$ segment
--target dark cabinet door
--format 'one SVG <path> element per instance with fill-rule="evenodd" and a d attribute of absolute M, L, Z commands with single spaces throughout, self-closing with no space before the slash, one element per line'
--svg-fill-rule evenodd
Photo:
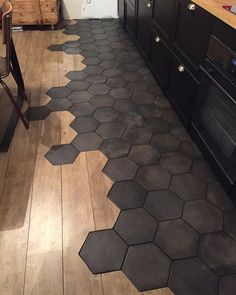
<path fill-rule="evenodd" d="M 169 75 L 169 79 L 168 83 L 167 90 L 168 95 L 186 126 L 189 126 L 193 111 L 199 86 L 199 84 L 186 68 L 183 64 L 181 64 L 177 58 L 173 57 L 171 62 L 171 66 Z"/>
<path fill-rule="evenodd" d="M 128 0 L 126 0 L 125 3 L 125 12 L 126 20 L 125 22 L 126 28 L 132 38 L 135 38 L 136 36 L 137 18 L 136 9 L 136 5 L 134 5 Z"/>
<path fill-rule="evenodd" d="M 170 52 L 167 46 L 160 36 L 157 32 L 153 30 L 151 35 L 150 46 L 149 62 L 153 72 L 159 83 L 161 87 L 165 88 L 167 84 L 168 75 L 170 66 Z"/>
<path fill-rule="evenodd" d="M 151 30 L 150 28 L 152 16 L 152 9 L 153 7 L 152 0 L 138 0 L 138 22 L 137 35 L 137 39 L 138 45 L 141 50 L 143 54 L 147 56 L 149 51 L 150 38 L 151 34 Z"/>
<path fill-rule="evenodd" d="M 123 24 L 124 22 L 124 17 L 125 7 L 124 9 L 125 5 L 124 4 L 124 0 L 118 0 L 118 13 L 119 17 Z"/>
<path fill-rule="evenodd" d="M 155 0 L 154 2 L 153 15 L 153 22 L 154 24 L 158 29 L 167 39 L 171 39 L 174 23 L 175 5 L 176 0 Z"/>
<path fill-rule="evenodd" d="M 176 5 L 176 20 L 175 31 L 173 40 L 174 46 L 185 61 L 188 65 L 193 71 L 197 71 L 199 65 L 203 60 L 205 56 L 207 49 L 210 35 L 213 23 L 213 16 L 195 4 L 187 0 L 177 0 Z"/>

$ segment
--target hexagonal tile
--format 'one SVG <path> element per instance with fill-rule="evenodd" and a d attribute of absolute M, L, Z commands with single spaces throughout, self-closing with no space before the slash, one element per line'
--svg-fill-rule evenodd
<path fill-rule="evenodd" d="M 197 258 L 191 258 L 189 259 L 185 259 L 173 262 L 173 264 L 169 284 L 170 289 L 176 294 L 187 295 L 202 295 L 217 294 L 218 290 L 218 277 Z"/>
<path fill-rule="evenodd" d="M 147 166 L 140 168 L 136 177 L 136 179 L 143 187 L 149 191 L 156 190 L 164 189 L 168 188 L 169 183 L 171 178 L 170 174 L 155 164 L 154 166 Z"/>
<path fill-rule="evenodd" d="M 236 240 L 236 209 L 233 210 L 229 212 L 225 213 L 224 218 L 224 228 L 226 232 L 230 235 Z"/>
<path fill-rule="evenodd" d="M 180 122 L 180 120 L 176 113 L 173 109 L 169 109 L 163 110 L 162 108 L 162 118 L 166 121 L 172 125 L 174 125 Z"/>
<path fill-rule="evenodd" d="M 118 67 L 119 65 L 119 63 L 117 61 L 113 60 L 109 61 L 103 61 L 100 65 L 105 69 L 114 69 Z M 119 74 L 123 73 L 119 71 Z"/>
<path fill-rule="evenodd" d="M 187 141 L 182 141 L 181 143 L 180 150 L 182 153 L 190 159 L 193 160 L 201 159 L 202 157 L 202 155 L 200 151 L 196 145 L 195 143 Z"/>
<path fill-rule="evenodd" d="M 183 215 L 183 219 L 199 232 L 202 233 L 206 233 L 210 232 L 219 231 L 223 229 L 223 216 L 222 212 L 205 200 L 197 200 L 195 201 L 191 201 L 186 203 L 184 207 Z"/>
<path fill-rule="evenodd" d="M 199 235 L 187 224 L 183 220 L 179 219 L 180 220 L 164 221 L 159 224 L 157 233 L 155 239 L 155 243 L 172 259 L 181 259 L 195 256 L 197 254 L 198 246 Z"/>
<path fill-rule="evenodd" d="M 37 107 L 29 107 L 26 112 L 26 114 L 27 120 L 32 121 L 45 120 L 51 112 L 51 110 L 46 106 L 41 106 Z"/>
<path fill-rule="evenodd" d="M 110 47 L 106 46 L 107 47 L 103 46 L 98 46 L 96 49 L 96 50 L 98 53 L 102 53 L 111 52 L 112 50 Z"/>
<path fill-rule="evenodd" d="M 63 111 L 67 110 L 72 106 L 72 102 L 70 100 L 66 99 L 52 99 L 47 105 L 48 108 L 53 111 Z"/>
<path fill-rule="evenodd" d="M 119 119 L 118 117 L 118 122 L 127 127 L 141 127 L 143 125 L 144 119 L 139 115 L 135 112 L 128 112 L 120 114 Z"/>
<path fill-rule="evenodd" d="M 142 81 L 138 81 L 136 82 L 130 82 L 127 84 L 127 88 L 131 91 L 136 92 L 145 91 L 147 90 L 149 86 L 146 82 Z"/>
<path fill-rule="evenodd" d="M 117 100 L 113 106 L 113 108 L 117 110 L 122 113 L 123 112 L 133 112 L 137 109 L 137 105 L 134 103 L 130 101 L 126 100 L 118 100 L 118 102 Z"/>
<path fill-rule="evenodd" d="M 129 72 L 136 71 L 138 67 L 138 66 L 137 64 L 129 63 L 125 63 L 121 64 L 118 68 L 122 71 L 125 72 Z"/>
<path fill-rule="evenodd" d="M 158 134 L 165 133 L 169 132 L 170 128 L 170 127 L 169 123 L 168 123 L 161 118 L 150 118 L 146 119 L 144 124 L 143 127 L 147 130 L 153 134 Z M 153 141 L 154 145 L 156 137 Z M 157 144 L 160 145 L 159 141 L 159 139 Z"/>
<path fill-rule="evenodd" d="M 174 175 L 171 180 L 170 189 L 174 192 L 182 199 L 186 201 L 198 199 L 201 199 L 205 197 L 206 190 L 206 186 L 205 183 L 200 180 L 195 176 L 191 173 L 187 173 L 189 174 Z"/>
<path fill-rule="evenodd" d="M 112 77 L 114 78 L 109 78 L 106 83 L 109 87 L 114 88 L 122 88 L 128 83 L 125 80 L 119 77 Z"/>
<path fill-rule="evenodd" d="M 206 183 L 211 183 L 217 180 L 216 179 L 216 178 L 212 171 L 208 165 L 205 160 L 195 160 L 197 161 L 193 161 L 193 165 L 192 169 L 193 173 L 203 181 L 208 182 Z"/>
<path fill-rule="evenodd" d="M 112 53 L 108 52 L 104 52 L 106 53 L 99 54 L 98 57 L 100 59 L 103 61 L 108 61 L 116 59 L 115 58 L 115 57 Z"/>
<path fill-rule="evenodd" d="M 117 158 L 127 156 L 127 155 L 129 152 L 131 147 L 127 142 L 122 139 L 118 138 L 114 138 L 116 139 L 110 139 L 104 140 L 101 146 L 100 145 L 100 150 L 109 158 Z"/>
<path fill-rule="evenodd" d="M 182 124 L 175 124 L 177 125 L 173 126 L 170 132 L 173 135 L 179 139 L 183 141 L 191 141 L 191 138 L 184 127 L 183 126 Z"/>
<path fill-rule="evenodd" d="M 89 87 L 89 83 L 88 83 L 85 81 L 72 81 L 68 83 L 67 86 L 67 87 L 73 91 L 80 91 L 85 90 Z"/>
<path fill-rule="evenodd" d="M 176 152 L 172 152 L 170 153 L 166 153 L 162 154 L 159 164 L 161 167 L 167 171 L 172 174 L 178 174 L 190 171 L 191 169 L 192 161 L 184 156 L 182 153 Z"/>
<path fill-rule="evenodd" d="M 227 195 L 225 191 L 223 189 L 220 183 L 216 183 L 212 184 L 208 184 L 207 189 L 207 199 L 213 204 L 220 209 L 224 211 L 229 211 L 233 209 L 234 208 L 233 204 L 230 199 Z"/>
<path fill-rule="evenodd" d="M 74 91 L 68 96 L 68 100 L 69 99 L 74 103 L 82 103 L 89 102 L 90 98 L 91 100 L 92 95 L 87 91 Z"/>
<path fill-rule="evenodd" d="M 79 133 L 83 133 L 95 131 L 95 130 L 99 124 L 99 123 L 95 118 L 91 117 L 81 117 L 79 118 L 75 118 L 75 119 L 70 125 L 71 127 Z"/>
<path fill-rule="evenodd" d="M 131 82 L 139 81 L 143 79 L 143 75 L 139 74 L 141 73 L 135 72 L 127 72 L 123 74 L 123 77 L 126 81 Z"/>
<path fill-rule="evenodd" d="M 74 47 L 69 47 L 68 49 L 68 47 L 64 49 L 64 53 L 71 55 L 78 54 L 80 54 L 82 52 L 80 48 Z"/>
<path fill-rule="evenodd" d="M 151 133 L 150 133 L 143 128 L 134 127 L 126 129 L 125 134 L 124 132 L 123 138 L 129 142 L 131 144 L 145 144 L 149 143 L 150 140 L 152 136 Z"/>
<path fill-rule="evenodd" d="M 118 270 L 121 268 L 122 264 L 128 248 L 124 241 L 118 236 L 114 230 L 107 230 L 94 232 L 89 233 L 83 246 L 81 249 L 79 254 L 89 268 L 94 274 L 108 272 Z"/>
<path fill-rule="evenodd" d="M 89 89 L 88 89 L 91 94 L 96 95 L 101 95 L 108 94 L 110 91 L 110 87 L 109 87 L 105 84 L 97 84 L 90 86 Z"/>
<path fill-rule="evenodd" d="M 154 135 L 151 141 L 151 145 L 152 145 L 161 152 L 173 152 L 178 150 L 179 148 L 180 142 L 178 139 L 171 135 L 167 133 L 165 134 L 160 134 Z"/>
<path fill-rule="evenodd" d="M 71 71 L 69 72 L 64 76 L 71 80 L 84 80 L 88 75 L 88 74 L 82 71 Z"/>
<path fill-rule="evenodd" d="M 57 44 L 55 45 L 51 45 L 47 48 L 51 51 L 63 51 L 65 48 L 64 44 Z"/>
<path fill-rule="evenodd" d="M 103 74 L 107 77 L 110 78 L 120 76 L 122 73 L 119 69 L 115 68 L 109 68 L 105 70 Z"/>
<path fill-rule="evenodd" d="M 134 178 L 138 169 L 137 165 L 132 162 L 131 160 L 126 157 L 122 157 L 124 158 L 111 159 L 108 161 L 103 170 L 103 171 L 108 177 L 114 181 L 117 181 L 130 180 Z"/>
<path fill-rule="evenodd" d="M 86 79 L 87 82 L 91 84 L 98 84 L 106 82 L 107 78 L 101 74 L 97 74 L 99 75 L 89 75 Z"/>
<path fill-rule="evenodd" d="M 101 66 L 95 65 L 97 66 L 87 66 L 84 70 L 86 73 L 90 75 L 95 74 L 101 74 L 104 70 L 105 69 Z M 96 57 L 96 52 L 95 55 Z"/>
<path fill-rule="evenodd" d="M 122 210 L 118 218 L 114 227 L 115 231 L 130 245 L 138 244 L 142 243 L 151 242 L 153 241 L 157 226 L 157 221 L 149 214 L 142 208 L 135 209 Z"/>
<path fill-rule="evenodd" d="M 85 58 L 83 61 L 84 64 L 89 66 L 90 65 L 98 65 L 101 61 L 101 60 L 95 57 L 88 57 L 90 58 Z"/>
<path fill-rule="evenodd" d="M 69 144 L 64 144 L 62 145 L 58 145 L 52 146 L 50 150 L 46 153 L 45 158 L 53 165 L 59 165 L 72 164 L 75 160 L 79 154 L 79 151 Z"/>
<path fill-rule="evenodd" d="M 114 88 L 116 89 L 112 89 L 110 93 L 110 95 L 116 99 L 128 99 L 131 95 L 133 93 L 126 88 Z"/>
<path fill-rule="evenodd" d="M 105 108 L 100 108 L 95 111 L 93 115 L 99 122 L 104 123 L 116 121 L 116 118 L 117 120 L 119 114 L 118 111 L 114 110 L 113 108 L 107 107 Z"/>
<path fill-rule="evenodd" d="M 180 199 L 173 193 L 168 190 L 159 190 L 161 191 L 157 191 L 149 192 L 144 206 L 147 211 L 154 217 L 159 221 L 174 219 L 180 218 L 182 214 L 184 203 L 184 202 Z"/>
<path fill-rule="evenodd" d="M 171 109 L 171 105 L 169 101 L 167 100 L 168 99 L 162 96 L 158 96 L 155 101 L 156 106 L 157 105 L 162 109 Z"/>
<path fill-rule="evenodd" d="M 236 285 L 236 274 L 231 274 L 233 275 L 228 275 L 220 278 L 219 293 L 219 295 L 225 295 L 223 294 L 231 295 L 235 295 Z"/>
<path fill-rule="evenodd" d="M 138 104 L 139 104 L 143 105 L 142 104 L 146 105 L 149 104 L 153 104 L 155 100 L 155 95 L 152 94 L 152 93 L 145 91 L 139 91 L 141 92 L 134 93 L 133 97 L 132 95 L 132 100 Z M 158 110 L 159 112 L 159 107 Z M 141 110 L 142 112 L 142 109 Z"/>
<path fill-rule="evenodd" d="M 200 240 L 199 251 L 199 256 L 201 260 L 219 275 L 225 275 L 230 274 L 236 272 L 236 241 L 230 237 L 227 233 L 223 232 L 215 232 L 217 233 L 206 234 L 201 236 Z"/>
<path fill-rule="evenodd" d="M 95 111 L 95 107 L 89 103 L 81 103 L 79 104 L 73 104 L 71 108 L 69 109 L 71 113 L 75 115 L 76 116 L 86 116 L 93 115 L 91 114 Z"/>
<path fill-rule="evenodd" d="M 72 140 L 72 145 L 80 151 L 87 151 L 94 150 L 98 149 L 102 142 L 102 140 L 97 134 L 90 132 L 92 133 L 86 133 L 77 135 L 73 141 Z"/>
<path fill-rule="evenodd" d="M 125 274 L 136 287 L 140 291 L 144 291 L 166 287 L 168 279 L 171 263 L 169 259 L 157 246 L 152 243 L 147 243 L 149 244 L 138 245 L 130 247 L 126 256 L 122 270 Z"/>
<path fill-rule="evenodd" d="M 159 107 L 155 105 L 151 104 L 144 104 L 146 105 L 142 105 L 138 107 L 138 113 L 140 114 L 145 118 L 152 118 L 156 117 L 157 118 L 161 117 L 162 113 Z"/>
<path fill-rule="evenodd" d="M 109 107 L 113 105 L 115 101 L 111 96 L 107 95 L 96 95 L 98 96 L 93 96 L 93 97 L 90 101 L 90 103 L 97 107 L 97 108 L 104 107 Z"/>
<path fill-rule="evenodd" d="M 127 181 L 117 182 L 113 185 L 108 195 L 108 198 L 114 202 L 120 209 L 128 209 L 142 207 L 146 198 L 147 193 L 145 189 L 139 185 L 136 181 L 132 180 L 131 181 Z"/>
<path fill-rule="evenodd" d="M 160 153 L 150 145 L 135 145 L 137 146 L 133 146 L 129 154 L 129 158 L 134 161 L 137 165 L 142 166 L 148 165 L 155 164 L 157 163 L 160 157 Z"/>
<path fill-rule="evenodd" d="M 111 122 L 113 123 L 101 123 L 97 129 L 96 131 L 103 139 L 107 139 L 120 138 L 122 135 L 124 131 L 124 127 L 117 123 Z"/>
<path fill-rule="evenodd" d="M 71 92 L 71 90 L 64 86 L 60 86 L 62 87 L 53 87 L 46 92 L 47 95 L 54 99 L 67 98 Z"/>

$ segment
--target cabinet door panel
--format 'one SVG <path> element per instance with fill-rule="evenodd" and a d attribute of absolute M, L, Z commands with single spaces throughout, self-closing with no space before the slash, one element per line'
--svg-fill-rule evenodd
<path fill-rule="evenodd" d="M 124 22 L 124 9 L 125 11 L 124 4 L 124 0 L 118 0 L 118 14 L 121 21 Z"/>
<path fill-rule="evenodd" d="M 172 30 L 174 22 L 175 4 L 175 0 L 155 0 L 154 3 L 153 19 L 154 23 L 167 39 L 171 39 Z"/>
<path fill-rule="evenodd" d="M 126 24 L 126 28 L 129 33 L 133 39 L 134 38 L 136 37 L 137 16 L 136 18 L 136 7 L 131 4 L 128 0 L 126 0 L 125 6 Z"/>

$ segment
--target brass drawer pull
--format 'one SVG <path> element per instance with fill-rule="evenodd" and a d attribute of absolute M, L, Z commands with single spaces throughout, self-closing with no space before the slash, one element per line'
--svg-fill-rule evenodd
<path fill-rule="evenodd" d="M 196 9 L 196 5 L 194 3 L 190 3 L 187 7 L 190 11 L 194 11 Z"/>
<path fill-rule="evenodd" d="M 146 7 L 149 8 L 152 6 L 152 3 L 148 1 L 146 4 Z"/>
<path fill-rule="evenodd" d="M 183 65 L 179 65 L 178 67 L 178 71 L 182 73 L 183 71 L 184 73 L 185 69 Z"/>
<path fill-rule="evenodd" d="M 160 37 L 158 36 L 155 37 L 155 42 L 158 43 L 161 41 Z"/>

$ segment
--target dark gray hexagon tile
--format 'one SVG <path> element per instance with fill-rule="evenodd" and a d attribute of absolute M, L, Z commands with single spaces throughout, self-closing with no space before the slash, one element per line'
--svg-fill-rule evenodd
<path fill-rule="evenodd" d="M 129 152 L 131 147 L 127 142 L 122 139 L 118 138 L 114 138 L 116 139 L 110 139 L 104 140 L 101 146 L 100 145 L 100 150 L 109 158 L 113 158 L 126 157 Z"/>
<path fill-rule="evenodd" d="M 108 161 L 103 170 L 103 171 L 111 180 L 116 181 L 121 181 L 134 179 L 135 176 L 138 169 L 138 166 L 129 159 L 126 157 L 122 157 L 124 158 L 111 159 Z"/>
<path fill-rule="evenodd" d="M 94 34 L 93 37 L 95 40 L 103 40 L 107 39 L 108 36 L 105 34 Z"/>
<path fill-rule="evenodd" d="M 114 271 L 119 270 L 121 267 L 127 251 L 127 246 L 123 240 L 118 236 L 114 230 L 103 230 L 105 231 L 90 232 L 86 239 L 84 244 L 81 249 L 79 255 L 87 265 L 91 271 L 95 274 Z"/>
<path fill-rule="evenodd" d="M 109 87 L 114 88 L 122 88 L 128 83 L 125 80 L 119 77 L 112 77 L 114 78 L 109 78 L 106 83 Z"/>
<path fill-rule="evenodd" d="M 89 87 L 89 83 L 85 81 L 72 81 L 68 83 L 67 86 L 67 87 L 73 91 L 80 91 L 85 90 Z"/>
<path fill-rule="evenodd" d="M 93 84 L 100 84 L 106 82 L 107 78 L 101 74 L 97 74 L 99 75 L 89 75 L 86 80 L 88 83 Z"/>
<path fill-rule="evenodd" d="M 49 50 L 54 52 L 55 51 L 63 51 L 65 48 L 64 44 L 56 44 L 54 45 L 50 45 L 48 48 Z"/>
<path fill-rule="evenodd" d="M 117 61 L 113 60 L 111 61 L 103 61 L 100 65 L 105 69 L 116 69 L 119 65 L 119 63 Z M 123 73 L 119 71 L 119 74 Z"/>
<path fill-rule="evenodd" d="M 156 148 L 161 152 L 173 152 L 178 151 L 180 145 L 180 141 L 175 137 L 168 133 L 163 133 L 165 134 L 158 134 L 154 135 L 151 141 L 151 145 L 152 145 Z"/>
<path fill-rule="evenodd" d="M 170 174 L 157 165 L 152 165 L 154 166 L 147 166 L 140 168 L 136 177 L 136 179 L 143 187 L 149 191 L 155 190 L 166 189 L 168 188 L 171 177 Z"/>
<path fill-rule="evenodd" d="M 101 74 L 104 70 L 104 68 L 102 66 L 98 65 L 94 66 L 87 66 L 84 70 L 86 73 L 90 75 L 95 74 Z"/>
<path fill-rule="evenodd" d="M 142 91 L 140 92 L 134 93 L 133 97 L 132 95 L 132 100 L 138 104 L 139 104 L 143 105 L 142 104 L 146 105 L 149 104 L 153 104 L 155 100 L 155 95 L 154 95 L 151 93 L 147 91 Z M 159 107 L 158 110 L 159 112 Z M 153 108 L 153 105 L 152 106 Z"/>
<path fill-rule="evenodd" d="M 147 244 L 132 246 L 129 249 L 123 265 L 122 270 L 125 274 L 136 287 L 140 291 L 144 291 L 166 287 L 168 279 L 171 262 L 169 258 L 155 245 L 152 242 Z"/>
<path fill-rule="evenodd" d="M 168 190 L 162 190 L 158 191 L 148 192 L 147 198 L 145 202 L 144 207 L 149 213 L 159 221 L 174 219 L 180 218 L 182 214 L 184 203 L 181 199 L 178 198 L 175 194 Z"/>
<path fill-rule="evenodd" d="M 130 63 L 126 62 L 128 63 L 123 63 L 118 67 L 121 71 L 125 72 L 129 72 L 136 71 L 138 69 L 138 65 L 133 63 Z"/>
<path fill-rule="evenodd" d="M 90 101 L 90 103 L 94 105 L 94 106 L 98 108 L 109 107 L 113 105 L 115 101 L 111 96 L 107 95 L 96 95 L 98 96 L 93 96 L 93 97 Z"/>
<path fill-rule="evenodd" d="M 161 118 L 147 118 L 144 123 L 143 127 L 147 130 L 153 134 L 157 134 L 168 133 L 170 129 L 170 127 L 169 123 L 168 123 Z M 155 141 L 156 140 L 152 141 L 155 142 Z"/>
<path fill-rule="evenodd" d="M 189 259 L 185 259 L 173 262 L 169 283 L 170 289 L 177 295 L 179 294 L 184 295 L 217 295 L 218 291 L 218 277 L 207 267 L 197 258 L 191 258 Z"/>
<path fill-rule="evenodd" d="M 233 210 L 229 212 L 225 213 L 224 218 L 224 230 L 236 240 L 236 209 Z"/>
<path fill-rule="evenodd" d="M 223 229 L 223 215 L 221 211 L 207 201 L 205 200 L 198 200 L 194 201 L 186 202 L 184 206 L 184 209 L 182 218 L 200 233 L 206 233 L 210 232 L 219 231 Z"/>
<path fill-rule="evenodd" d="M 82 71 L 71 71 L 69 72 L 64 76 L 71 80 L 84 80 L 88 75 L 88 74 Z"/>
<path fill-rule="evenodd" d="M 122 135 L 124 131 L 124 127 L 117 123 L 113 122 L 109 123 L 101 123 L 97 129 L 96 132 L 104 139 L 109 139 L 120 138 Z"/>
<path fill-rule="evenodd" d="M 32 121 L 44 120 L 48 117 L 51 112 L 51 110 L 46 106 L 41 106 L 37 107 L 29 107 L 26 112 L 25 114 L 27 118 L 27 120 Z"/>
<path fill-rule="evenodd" d="M 163 153 L 160 160 L 159 165 L 164 169 L 170 173 L 173 174 L 178 174 L 187 172 L 191 170 L 192 162 L 191 160 L 186 157 L 181 153 L 177 152 L 172 152 L 170 153 Z"/>
<path fill-rule="evenodd" d="M 200 180 L 195 176 L 191 173 L 186 173 L 188 174 L 174 175 L 172 178 L 170 186 L 170 189 L 174 192 L 182 199 L 186 201 L 201 199 L 205 197 L 206 191 L 206 184 Z"/>
<path fill-rule="evenodd" d="M 109 68 L 105 70 L 103 74 L 107 77 L 111 78 L 114 77 L 120 76 L 122 73 L 119 69 L 115 68 Z"/>
<path fill-rule="evenodd" d="M 171 134 L 183 141 L 191 141 L 191 139 L 185 128 L 184 128 L 182 124 L 176 124 L 175 127 L 174 125 L 170 131 Z"/>
<path fill-rule="evenodd" d="M 52 99 L 47 105 L 48 108 L 52 111 L 65 111 L 69 109 L 72 105 L 72 102 L 70 100 L 66 99 Z"/>
<path fill-rule="evenodd" d="M 88 58 L 97 57 L 97 52 L 94 50 L 82 50 L 80 53 L 83 57 Z M 92 74 L 94 73 L 88 72 L 89 75 L 91 73 Z M 95 39 L 90 39 L 93 40 Z"/>
<path fill-rule="evenodd" d="M 159 161 L 160 155 L 160 154 L 156 149 L 149 145 L 134 145 L 131 150 L 129 154 L 129 158 L 134 161 L 137 165 L 141 166 L 152 165 L 150 164 L 155 164 Z"/>
<path fill-rule="evenodd" d="M 100 108 L 95 111 L 93 115 L 98 121 L 102 123 L 113 122 L 117 119 L 119 114 L 118 111 L 114 110 L 113 108 L 107 107 L 105 108 Z"/>
<path fill-rule="evenodd" d="M 180 120 L 175 111 L 171 109 L 165 109 L 167 110 L 162 110 L 162 115 L 163 119 L 172 125 L 174 125 L 180 122 Z"/>
<path fill-rule="evenodd" d="M 163 96 L 157 96 L 155 102 L 155 104 L 161 108 L 162 109 L 171 109 L 171 105 L 169 101 Z"/>
<path fill-rule="evenodd" d="M 199 237 L 198 233 L 195 231 L 187 224 L 183 220 L 179 219 L 178 220 L 164 221 L 159 224 L 155 239 L 155 243 L 173 260 L 187 258 L 195 256 L 197 254 Z"/>
<path fill-rule="evenodd" d="M 122 113 L 125 112 L 135 112 L 137 108 L 137 105 L 134 103 L 128 100 L 118 100 L 118 102 L 117 100 L 113 106 L 113 108 L 117 110 Z"/>
<path fill-rule="evenodd" d="M 127 72 L 123 74 L 123 78 L 127 81 L 130 82 L 141 81 L 143 79 L 143 75 L 139 74 L 141 73 L 135 72 Z"/>
<path fill-rule="evenodd" d="M 157 222 L 147 211 L 142 208 L 135 209 L 122 210 L 118 218 L 114 227 L 115 231 L 129 244 L 127 245 L 132 245 L 144 243 L 153 241 L 157 226 Z"/>
<path fill-rule="evenodd" d="M 207 189 L 207 199 L 213 204 L 220 209 L 224 211 L 229 211 L 233 209 L 234 207 L 229 197 L 223 189 L 220 183 L 214 183 L 212 184 L 208 184 Z"/>
<path fill-rule="evenodd" d="M 91 114 L 95 111 L 95 107 L 89 103 L 81 103 L 79 104 L 73 104 L 71 108 L 69 109 L 71 113 L 75 115 L 76 116 L 86 116 L 93 115 Z"/>
<path fill-rule="evenodd" d="M 102 84 L 97 84 L 93 85 L 88 88 L 89 92 L 94 95 L 104 95 L 109 93 L 111 89 L 110 87 L 105 84 L 101 83 Z"/>
<path fill-rule="evenodd" d="M 143 81 L 138 81 L 136 82 L 130 82 L 127 84 L 127 88 L 131 91 L 135 92 L 146 91 L 148 88 L 149 87 L 147 83 Z"/>
<path fill-rule="evenodd" d="M 196 145 L 195 143 L 188 141 L 182 141 L 181 143 L 180 150 L 182 153 L 190 159 L 193 160 L 197 160 L 202 158 L 202 155 L 200 151 Z"/>
<path fill-rule="evenodd" d="M 144 121 L 143 117 L 138 114 L 135 112 L 128 112 L 120 114 L 119 118 L 118 118 L 117 122 L 127 127 L 141 127 L 143 125 Z"/>
<path fill-rule="evenodd" d="M 88 66 L 91 65 L 97 65 L 102 61 L 98 58 L 94 57 L 89 57 L 91 58 L 87 58 L 83 59 L 83 64 L 88 65 Z"/>
<path fill-rule="evenodd" d="M 226 295 L 224 294 L 231 295 L 235 295 L 236 285 L 236 274 L 234 274 L 230 275 L 224 276 L 220 278 L 219 291 L 219 295 Z"/>
<path fill-rule="evenodd" d="M 227 233 L 223 232 L 218 232 L 202 235 L 200 239 L 199 252 L 199 256 L 201 260 L 219 275 L 225 275 L 230 274 L 236 272 L 236 241 L 230 237 Z"/>
<path fill-rule="evenodd" d="M 161 117 L 162 113 L 159 107 L 155 105 L 151 104 L 147 104 L 143 105 L 140 105 L 138 108 L 138 113 L 144 117 L 145 118 L 157 118 Z"/>
<path fill-rule="evenodd" d="M 125 134 L 124 132 L 123 138 L 129 142 L 131 144 L 145 144 L 149 143 L 150 140 L 152 136 L 150 132 L 146 131 L 144 128 L 132 127 L 127 129 L 126 128 Z"/>
<path fill-rule="evenodd" d="M 98 58 L 103 61 L 108 61 L 116 59 L 115 58 L 115 57 L 111 52 L 108 52 L 104 53 L 100 54 L 99 53 Z"/>
<path fill-rule="evenodd" d="M 74 91 L 68 96 L 68 100 L 69 99 L 74 103 L 82 103 L 89 102 L 92 96 L 88 91 Z"/>
<path fill-rule="evenodd" d="M 108 198 L 114 202 L 120 209 L 128 209 L 142 207 L 145 201 L 147 193 L 146 190 L 135 181 L 133 180 L 129 180 L 131 181 L 126 181 L 116 182 L 112 187 L 108 195 Z"/>
<path fill-rule="evenodd" d="M 125 44 L 122 42 L 111 42 L 110 45 L 111 48 L 116 49 L 118 49 L 116 48 L 120 49 L 125 47 Z"/>
<path fill-rule="evenodd" d="M 73 141 L 72 140 L 72 145 L 77 149 L 80 151 L 86 151 L 97 150 L 100 146 L 102 142 L 102 140 L 96 133 L 90 132 L 91 133 L 86 133 L 77 135 Z"/>
<path fill-rule="evenodd" d="M 72 164 L 75 160 L 79 154 L 79 151 L 69 144 L 64 144 L 62 145 L 58 145 L 52 146 L 50 150 L 45 154 L 45 158 L 53 165 L 59 165 Z"/>
<path fill-rule="evenodd" d="M 194 174 L 202 180 L 208 183 L 211 183 L 216 181 L 216 178 L 212 171 L 205 160 L 201 159 L 203 160 L 199 160 L 193 161 L 193 165 L 192 170 Z"/>
<path fill-rule="evenodd" d="M 96 46 L 92 43 L 84 43 L 79 46 L 81 48 L 79 49 L 86 50 L 91 50 L 96 49 Z"/>
<path fill-rule="evenodd" d="M 64 53 L 68 54 L 69 55 L 80 54 L 82 52 L 80 48 L 74 47 L 68 47 L 64 49 Z"/>
<path fill-rule="evenodd" d="M 79 133 L 83 133 L 90 132 L 96 131 L 95 130 L 99 124 L 99 123 L 95 118 L 91 117 L 78 117 L 80 118 L 75 118 L 75 119 L 70 125 L 71 127 Z"/>
<path fill-rule="evenodd" d="M 112 50 L 110 47 L 106 46 L 98 46 L 96 49 L 97 52 L 100 53 L 105 53 L 113 51 Z"/>
<path fill-rule="evenodd" d="M 133 93 L 126 88 L 114 88 L 116 89 L 112 89 L 110 93 L 110 95 L 116 99 L 128 99 L 132 94 Z"/>
<path fill-rule="evenodd" d="M 46 92 L 47 95 L 54 99 L 67 98 L 71 92 L 71 90 L 64 86 L 60 86 L 62 87 L 53 87 Z"/>

